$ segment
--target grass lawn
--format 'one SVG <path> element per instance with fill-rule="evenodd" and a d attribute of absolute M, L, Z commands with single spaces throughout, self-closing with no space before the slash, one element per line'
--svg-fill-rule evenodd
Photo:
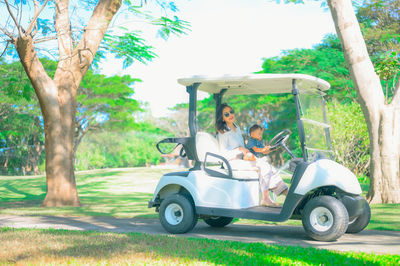
<path fill-rule="evenodd" d="M 382 255 L 348 252 L 339 252 L 309 248 L 268 245 L 261 243 L 247 243 L 232 241 L 219 241 L 213 240 L 149 235 L 134 233 L 124 234 L 57 230 L 19 229 L 2 228 L 0 232 L 0 242 L 3 246 L 0 250 L 0 264 L 38 265 L 42 264 L 63 265 L 112 265 L 116 264 L 155 265 L 270 265 L 314 265 L 323 263 L 330 265 L 398 265 L 400 261 L 400 255 Z"/>
<path fill-rule="evenodd" d="M 45 196 L 46 190 L 46 181 L 44 176 L 28 177 L 20 177 L 12 176 L 10 177 L 0 176 L 0 214 L 33 215 L 55 215 L 78 216 L 86 215 L 91 216 L 110 216 L 128 218 L 135 217 L 158 218 L 153 208 L 148 210 L 147 203 L 151 198 L 155 187 L 159 179 L 164 173 L 174 171 L 170 169 L 146 168 L 131 168 L 129 169 L 113 169 L 89 171 L 77 173 L 76 178 L 78 190 L 82 206 L 80 207 L 69 207 L 43 208 L 39 206 Z M 371 205 L 372 213 L 371 222 L 366 229 L 391 230 L 400 231 L 400 204 L 381 204 L 377 205 Z M 266 223 L 268 222 L 249 220 L 240 220 L 235 222 L 248 223 Z M 297 225 L 301 225 L 301 221 L 293 220 L 289 220 L 283 224 Z M 368 188 L 368 184 L 361 184 L 365 193 Z M 284 180 L 289 183 L 288 179 Z"/>
<path fill-rule="evenodd" d="M 171 170 L 147 168 L 136 168 L 132 169 L 120 169 L 98 170 L 81 172 L 76 174 L 76 180 L 79 195 L 82 207 L 70 207 L 42 208 L 40 205 L 46 194 L 46 181 L 45 176 L 27 177 L 8 177 L 0 176 L 0 214 L 33 215 L 62 215 L 79 216 L 83 215 L 92 216 L 137 217 L 149 217 L 153 218 L 157 217 L 153 209 L 148 209 L 147 204 L 160 177 L 167 172 L 171 172 Z M 150 187 L 154 189 L 149 190 Z"/>
<path fill-rule="evenodd" d="M 20 229 L 0 228 L 0 264 L 62 264 L 85 265 L 100 264 L 133 264 L 168 265 L 172 264 L 207 265 L 314 265 L 323 262 L 332 265 L 400 265 L 400 255 L 380 255 L 350 252 L 339 252 L 309 248 L 228 241 L 161 236 L 132 233 L 123 234 L 58 230 Z M 83 172 L 77 174 L 76 179 L 82 207 L 41 208 L 40 204 L 45 197 L 46 181 L 44 176 L 26 177 L 8 177 L 0 176 L 0 214 L 35 215 L 90 216 L 139 217 L 156 218 L 157 214 L 151 209 L 147 209 L 147 203 L 151 198 L 155 187 L 162 174 L 172 170 L 143 168 L 133 169 L 114 169 Z M 372 205 L 372 217 L 369 229 L 400 230 L 400 225 L 394 221 L 400 220 L 400 212 L 398 204 L 390 205 Z M 257 223 L 257 221 L 239 220 L 240 223 Z M 289 221 L 285 223 L 300 225 L 300 221 Z"/>

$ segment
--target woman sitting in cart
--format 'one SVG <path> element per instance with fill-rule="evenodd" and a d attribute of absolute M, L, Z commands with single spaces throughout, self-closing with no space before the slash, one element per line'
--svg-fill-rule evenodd
<path fill-rule="evenodd" d="M 271 200 L 269 195 L 269 191 L 273 191 L 278 196 L 282 194 L 287 195 L 288 189 L 287 185 L 283 181 L 281 177 L 277 172 L 276 169 L 267 162 L 266 157 L 260 158 L 256 158 L 245 146 L 241 130 L 235 123 L 235 114 L 233 108 L 225 103 L 220 106 L 217 113 L 216 126 L 221 153 L 222 151 L 224 157 L 229 160 L 233 169 L 238 170 L 243 170 L 254 169 L 258 171 L 260 185 L 262 192 L 262 198 L 261 205 L 269 207 L 278 207 L 277 203 Z"/>

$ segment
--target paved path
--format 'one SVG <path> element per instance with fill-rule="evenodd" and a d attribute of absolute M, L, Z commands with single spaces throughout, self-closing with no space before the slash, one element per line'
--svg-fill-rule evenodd
<path fill-rule="evenodd" d="M 261 242 L 269 244 L 276 244 L 319 248 L 342 251 L 359 251 L 368 253 L 385 254 L 400 254 L 400 232 L 369 230 L 365 230 L 357 234 L 345 234 L 339 240 L 332 242 L 324 242 L 314 241 L 307 237 L 302 227 L 281 225 L 252 225 L 232 224 L 224 228 L 213 228 L 208 226 L 204 223 L 200 221 L 191 232 L 180 236 L 191 237 L 208 238 L 222 240 L 230 240 L 248 242 Z M 123 232 L 136 232 L 152 234 L 167 234 L 156 219 L 125 219 L 109 217 L 70 217 L 48 216 L 26 216 L 0 215 L 0 227 L 29 228 L 47 228 L 77 230 L 93 230 L 122 233 Z"/>

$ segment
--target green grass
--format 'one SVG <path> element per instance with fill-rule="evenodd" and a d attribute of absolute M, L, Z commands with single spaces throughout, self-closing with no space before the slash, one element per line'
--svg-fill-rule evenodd
<path fill-rule="evenodd" d="M 67 207 L 47 208 L 39 207 L 45 196 L 46 188 L 46 181 L 44 176 L 24 177 L 11 176 L 11 177 L 0 176 L 0 214 L 31 215 L 54 215 L 77 216 L 109 216 L 125 218 L 137 217 L 152 218 L 157 218 L 154 208 L 148 209 L 147 204 L 159 179 L 164 173 L 174 171 L 169 169 L 145 168 L 133 168 L 129 169 L 110 169 L 81 172 L 76 175 L 77 185 L 82 207 Z M 400 210 L 400 204 L 380 204 L 371 206 L 372 212 L 371 222 L 366 229 L 389 230 L 400 231 Z M 243 223 L 271 223 L 262 221 L 250 220 L 236 220 L 236 222 Z M 282 224 L 297 225 L 301 226 L 301 221 L 294 220 L 290 220 Z M 362 183 L 362 187 L 365 193 L 368 188 L 368 184 Z M 285 182 L 289 183 L 290 181 L 286 176 Z M 282 201 L 283 197 L 278 198 Z"/>
<path fill-rule="evenodd" d="M 278 265 L 314 265 L 323 263 L 329 265 L 398 265 L 400 261 L 400 255 L 383 255 L 349 252 L 340 252 L 295 246 L 268 245 L 261 243 L 247 243 L 232 241 L 218 241 L 214 240 L 165 236 L 150 235 L 135 233 L 118 234 L 114 233 L 87 232 L 60 230 L 18 229 L 2 228 L 0 232 L 0 242 L 3 246 L 0 250 L 0 264 L 38 265 L 42 264 L 87 265 L 99 264 L 104 265 L 124 264 L 147 265 Z"/>
<path fill-rule="evenodd" d="M 39 207 L 46 194 L 46 180 L 44 176 L 26 177 L 20 177 L 12 176 L 10 177 L 0 176 L 0 214 L 31 215 L 57 215 L 80 216 L 103 216 L 126 217 L 156 217 L 154 209 L 148 209 L 147 204 L 160 177 L 165 173 L 172 170 L 145 168 L 136 168 L 132 169 L 115 169 L 88 171 L 76 174 L 77 187 L 82 207 L 67 207 L 47 208 Z M 154 189 L 149 190 L 149 187 Z"/>

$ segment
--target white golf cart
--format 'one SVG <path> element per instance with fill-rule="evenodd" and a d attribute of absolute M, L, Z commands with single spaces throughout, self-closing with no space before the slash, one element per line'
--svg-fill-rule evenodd
<path fill-rule="evenodd" d="M 189 121 L 190 137 L 168 138 L 157 143 L 158 150 L 164 154 L 163 145 L 182 145 L 181 156 L 186 156 L 195 162 L 194 167 L 187 171 L 168 173 L 162 176 L 157 186 L 153 197 L 149 203 L 149 208 L 156 207 L 161 224 L 168 232 L 176 234 L 189 232 L 196 225 L 198 218 L 202 218 L 209 226 L 222 227 L 227 225 L 235 218 L 243 218 L 281 222 L 291 219 L 301 219 L 306 233 L 315 240 L 328 241 L 336 240 L 345 233 L 356 233 L 362 231 L 370 221 L 370 208 L 365 199 L 361 196 L 362 190 L 355 175 L 345 167 L 329 159 L 331 151 L 331 144 L 323 91 L 328 90 L 331 86 L 325 81 L 312 76 L 299 74 L 253 74 L 244 76 L 232 76 L 210 77 L 197 76 L 178 80 L 186 89 L 189 94 Z M 291 131 L 284 130 L 272 139 L 270 145 L 283 147 L 292 157 L 290 164 L 293 169 L 289 190 L 282 207 L 278 208 L 259 206 L 260 193 L 258 175 L 254 169 L 240 170 L 233 169 L 227 160 L 221 155 L 217 138 L 211 134 L 197 131 L 196 118 L 196 103 L 198 90 L 213 94 L 217 109 L 220 105 L 224 95 L 247 95 L 256 94 L 262 97 L 266 94 L 292 93 L 296 107 L 298 132 L 303 158 L 295 158 L 286 143 Z"/>

